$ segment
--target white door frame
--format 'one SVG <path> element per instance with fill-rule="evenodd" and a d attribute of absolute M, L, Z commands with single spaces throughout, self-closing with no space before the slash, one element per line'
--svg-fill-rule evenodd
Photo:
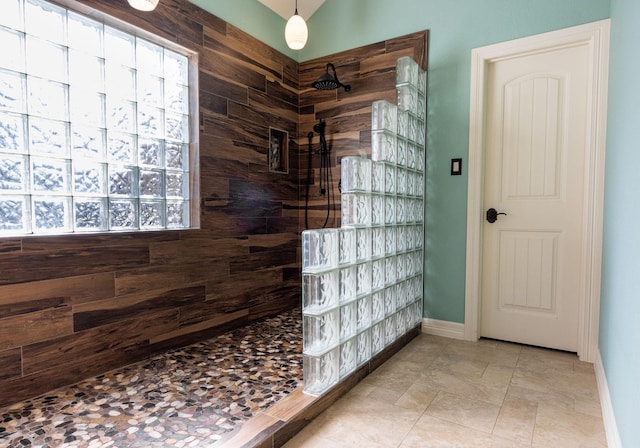
<path fill-rule="evenodd" d="M 467 234 L 464 339 L 476 341 L 480 334 L 480 322 L 482 259 L 482 231 L 484 223 L 484 136 L 486 101 L 486 76 L 490 62 L 548 49 L 587 44 L 589 48 L 590 58 L 590 91 L 586 141 L 587 151 L 585 158 L 584 224 L 585 246 L 580 260 L 581 284 L 578 324 L 578 354 L 581 360 L 591 362 L 596 361 L 598 344 L 603 221 L 604 173 L 606 130 L 606 115 L 610 19 L 479 48 L 472 50 L 468 171 Z"/>

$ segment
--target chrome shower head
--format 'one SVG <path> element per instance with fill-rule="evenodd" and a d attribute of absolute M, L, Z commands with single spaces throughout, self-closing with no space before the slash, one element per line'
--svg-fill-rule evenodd
<path fill-rule="evenodd" d="M 351 86 L 342 84 L 338 79 L 336 72 L 335 67 L 332 63 L 327 63 L 325 73 L 321 75 L 319 79 L 312 83 L 312 87 L 319 90 L 331 90 L 336 89 L 340 87 L 344 88 L 345 92 L 349 92 L 351 90 Z M 328 72 L 330 67 L 333 71 L 333 76 Z"/>

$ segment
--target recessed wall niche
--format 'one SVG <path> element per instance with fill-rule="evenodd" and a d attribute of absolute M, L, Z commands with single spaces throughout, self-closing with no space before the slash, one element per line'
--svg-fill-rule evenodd
<path fill-rule="evenodd" d="M 269 141 L 268 158 L 269 172 L 288 174 L 288 157 L 289 153 L 288 138 L 288 132 L 276 128 L 270 127 L 269 130 Z"/>

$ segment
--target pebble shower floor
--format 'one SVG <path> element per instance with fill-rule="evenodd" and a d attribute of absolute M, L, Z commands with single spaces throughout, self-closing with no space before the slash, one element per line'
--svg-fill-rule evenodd
<path fill-rule="evenodd" d="M 372 103 L 372 138 L 371 159 L 363 157 L 344 157 L 341 162 L 341 228 L 306 230 L 302 235 L 304 392 L 313 395 L 321 395 L 419 323 L 423 312 L 424 173 L 425 161 L 426 74 L 412 58 L 404 57 L 397 60 L 396 72 L 397 105 L 382 100 Z"/>
<path fill-rule="evenodd" d="M 299 308 L 272 318 L 263 320 L 205 341 L 157 355 L 147 360 L 49 393 L 40 397 L 24 401 L 0 410 L 0 446 L 11 448 L 40 447 L 81 447 L 85 448 L 128 447 L 211 447 L 226 434 L 295 390 L 302 381 L 301 313 Z"/>

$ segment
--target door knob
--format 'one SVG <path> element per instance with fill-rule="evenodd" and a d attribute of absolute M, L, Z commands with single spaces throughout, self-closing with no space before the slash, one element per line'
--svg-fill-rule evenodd
<path fill-rule="evenodd" d="M 490 223 L 494 223 L 497 219 L 499 214 L 500 215 L 508 215 L 505 213 L 501 212 L 497 212 L 497 210 L 493 208 L 491 208 L 486 211 L 486 220 Z"/>

